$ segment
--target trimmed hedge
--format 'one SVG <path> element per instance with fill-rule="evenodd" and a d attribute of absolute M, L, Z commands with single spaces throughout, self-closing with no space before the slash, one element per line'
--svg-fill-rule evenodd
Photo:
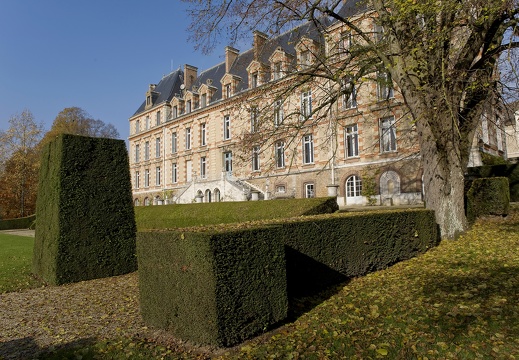
<path fill-rule="evenodd" d="M 491 178 L 482 178 L 474 180 L 467 194 L 467 218 L 469 222 L 474 222 L 477 217 L 484 215 L 499 215 L 503 216 L 508 215 L 510 207 L 510 196 L 508 179 L 505 177 L 495 177 Z"/>
<path fill-rule="evenodd" d="M 191 204 L 181 204 L 154 206 L 139 206 L 135 208 L 137 227 L 139 231 L 150 229 L 179 228 L 220 224 L 237 223 L 251 221 L 286 218 L 327 213 L 333 213 L 339 209 L 335 197 L 327 198 L 293 199 L 239 202 L 222 202 Z"/>
<path fill-rule="evenodd" d="M 504 177 L 508 178 L 509 183 L 510 201 L 515 202 L 519 202 L 519 164 L 508 164 L 506 165 L 501 165 L 485 166 L 470 168 L 467 169 L 467 174 L 466 178 L 467 184 L 466 189 L 469 189 L 473 180 L 477 178 Z"/>
<path fill-rule="evenodd" d="M 36 230 L 33 263 L 33 272 L 51 284 L 61 284 L 123 274 L 136 270 L 135 243 L 136 233 L 127 150 L 123 140 L 85 137 L 67 134 L 62 134 L 45 146 L 42 153 L 36 209 Z"/>
<path fill-rule="evenodd" d="M 21 229 L 28 229 L 32 227 L 36 217 L 35 215 L 31 215 L 31 216 L 20 218 L 13 219 L 3 220 L 0 221 L 0 230 Z"/>
<path fill-rule="evenodd" d="M 285 318 L 287 313 L 286 277 L 283 245 L 279 240 L 279 231 L 272 232 L 267 229 L 246 229 L 227 232 L 193 232 L 189 233 L 171 232 L 138 232 L 137 237 L 137 250 L 139 266 L 139 280 L 141 312 L 146 323 L 159 328 L 166 329 L 178 337 L 200 343 L 218 346 L 232 346 L 258 333 Z"/>
<path fill-rule="evenodd" d="M 424 209 L 408 209 L 339 214 L 341 216 L 325 217 L 318 221 L 311 219 L 295 223 L 288 223 L 283 226 L 284 235 L 283 240 L 287 248 L 287 270 L 289 295 L 293 296 L 315 292 L 316 288 L 319 289 L 349 278 L 361 276 L 374 271 L 383 269 L 397 262 L 411 258 L 439 244 L 440 237 L 433 211 Z"/>

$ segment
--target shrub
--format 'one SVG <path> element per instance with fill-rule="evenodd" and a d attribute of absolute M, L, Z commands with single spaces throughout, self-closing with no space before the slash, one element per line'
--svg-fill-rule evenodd
<path fill-rule="evenodd" d="M 254 335 L 286 317 L 287 311 L 286 278 L 283 246 L 279 240 L 279 234 L 265 229 L 244 229 L 224 232 L 139 232 L 137 236 L 137 249 L 139 265 L 139 283 L 141 302 L 141 311 L 144 321 L 153 326 L 168 330 L 178 337 L 200 343 L 218 346 L 232 346 Z"/>
<path fill-rule="evenodd" d="M 507 215 L 510 207 L 510 196 L 508 179 L 504 177 L 496 177 L 492 178 L 482 178 L 474 180 L 467 194 L 467 218 L 469 222 L 473 222 L 478 217 L 484 215 Z"/>
<path fill-rule="evenodd" d="M 32 227 L 33 223 L 35 220 L 35 215 L 31 215 L 31 216 L 20 218 L 13 219 L 3 220 L 0 221 L 0 230 L 19 229 L 27 229 Z"/>
<path fill-rule="evenodd" d="M 62 134 L 45 146 L 42 153 L 37 202 L 36 232 L 33 265 L 33 272 L 51 284 L 61 284 L 122 274 L 136 270 L 135 245 L 135 225 L 127 151 L 124 140 L 85 137 L 66 134 Z"/>
<path fill-rule="evenodd" d="M 467 181 L 466 192 L 470 189 L 471 183 L 474 179 L 479 178 L 500 177 L 504 177 L 508 178 L 509 183 L 510 201 L 515 202 L 519 202 L 519 164 L 509 164 L 507 165 L 501 165 L 485 166 L 470 168 L 467 169 L 467 174 L 466 179 Z"/>

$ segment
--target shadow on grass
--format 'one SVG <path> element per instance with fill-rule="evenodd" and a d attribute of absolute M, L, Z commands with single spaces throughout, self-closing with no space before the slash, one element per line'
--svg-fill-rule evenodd
<path fill-rule="evenodd" d="M 80 348 L 87 347 L 95 344 L 95 338 L 90 338 L 82 339 L 68 343 L 46 347 L 41 347 L 36 343 L 32 337 L 23 338 L 0 343 L 0 359 L 10 360 L 33 359 L 47 360 L 75 358 L 75 356 L 71 357 L 74 350 Z"/>
<path fill-rule="evenodd" d="M 519 266 L 505 266 L 497 261 L 480 262 L 476 267 L 473 263 L 469 265 L 473 269 L 469 275 L 444 276 L 440 278 L 431 276 L 429 281 L 424 284 L 423 292 L 430 302 L 429 306 L 438 308 L 436 313 L 428 320 L 451 340 L 466 336 L 469 331 L 488 331 L 488 335 L 493 334 L 493 328 L 506 329 L 507 334 L 501 334 L 514 339 L 519 338 L 519 313 L 517 309 L 519 298 Z M 452 266 L 464 266 L 454 262 Z"/>

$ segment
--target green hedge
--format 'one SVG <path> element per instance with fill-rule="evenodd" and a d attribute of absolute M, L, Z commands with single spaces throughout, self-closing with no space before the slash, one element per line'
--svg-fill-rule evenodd
<path fill-rule="evenodd" d="M 466 181 L 467 183 L 466 188 L 467 192 L 470 187 L 473 180 L 477 178 L 504 177 L 508 178 L 509 183 L 510 201 L 515 202 L 519 202 L 519 164 L 509 164 L 507 165 L 501 165 L 485 166 L 470 168 L 467 169 Z"/>
<path fill-rule="evenodd" d="M 45 146 L 42 153 L 36 213 L 36 228 L 33 272 L 52 284 L 60 284 L 117 275 L 136 270 L 135 245 L 136 228 L 133 209 L 127 149 L 123 140 L 86 137 L 62 134 Z"/>
<path fill-rule="evenodd" d="M 28 229 L 33 227 L 34 226 L 34 222 L 36 218 L 35 215 L 31 215 L 31 216 L 20 218 L 13 219 L 3 220 L 0 221 L 0 230 L 19 229 Z"/>
<path fill-rule="evenodd" d="M 321 288 L 348 278 L 360 276 L 370 272 L 386 268 L 394 263 L 411 258 L 437 245 L 440 239 L 433 211 L 422 209 L 413 210 L 394 210 L 339 214 L 340 216 L 322 216 L 322 220 L 310 219 L 294 223 L 288 223 L 283 226 L 284 232 L 283 241 L 287 248 L 287 268 L 289 295 L 294 296 L 315 292 L 315 288 Z"/>
<path fill-rule="evenodd" d="M 278 240 L 279 232 L 274 232 L 263 229 L 245 229 L 226 232 L 138 232 L 137 237 L 137 250 L 139 266 L 139 280 L 141 312 L 146 323 L 159 328 L 166 329 L 178 337 L 199 343 L 220 346 L 232 346 L 252 336 L 285 318 L 287 313 L 286 277 L 283 244 Z"/>
<path fill-rule="evenodd" d="M 503 216 L 509 214 L 510 204 L 510 196 L 508 179 L 505 177 L 495 177 L 491 178 L 485 178 L 475 179 L 467 193 L 467 218 L 469 222 L 474 222 L 477 217 L 484 215 L 499 215 Z"/>
<path fill-rule="evenodd" d="M 251 221 L 287 218 L 305 215 L 312 215 L 326 213 L 333 213 L 339 209 L 335 198 L 312 198 L 308 199 L 291 199 L 260 201 L 236 202 L 224 202 L 151 206 L 141 206 L 135 207 L 136 220 L 138 230 L 172 228 L 180 228 L 206 225 L 236 223 Z"/>

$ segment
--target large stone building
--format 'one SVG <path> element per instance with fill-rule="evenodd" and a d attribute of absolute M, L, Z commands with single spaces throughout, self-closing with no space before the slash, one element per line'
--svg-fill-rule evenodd
<path fill-rule="evenodd" d="M 246 200 L 337 195 L 339 205 L 365 204 L 371 202 L 382 204 L 409 204 L 422 202 L 422 173 L 415 128 L 404 110 L 402 96 L 383 72 L 355 81 L 348 77 L 336 81 L 312 78 L 301 84 L 301 74 L 325 57 L 332 67 L 339 63 L 356 40 L 352 33 L 339 24 L 330 22 L 325 37 L 309 23 L 271 39 L 259 31 L 253 34 L 253 47 L 243 53 L 229 46 L 225 50 L 225 61 L 201 72 L 196 66 L 187 65 L 163 77 L 158 84 L 149 86 L 142 104 L 130 119 L 130 164 L 132 176 L 134 201 L 136 205 Z M 380 33 L 371 18 L 351 7 L 342 11 L 375 37 Z"/>

